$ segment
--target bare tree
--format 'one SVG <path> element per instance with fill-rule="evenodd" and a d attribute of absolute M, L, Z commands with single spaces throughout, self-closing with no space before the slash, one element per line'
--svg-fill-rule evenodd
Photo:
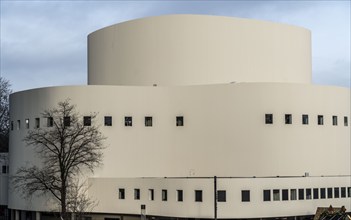
<path fill-rule="evenodd" d="M 77 176 L 81 175 L 83 170 L 89 170 L 93 172 L 95 168 L 102 163 L 102 149 L 104 148 L 102 143 L 105 138 L 101 134 L 98 127 L 90 122 L 96 117 L 95 113 L 83 121 L 81 116 L 75 111 L 75 106 L 70 104 L 68 100 L 58 103 L 58 107 L 42 112 L 42 116 L 48 120 L 48 127 L 44 128 L 37 128 L 30 130 L 24 140 L 28 146 L 33 146 L 37 154 L 41 159 L 41 166 L 22 167 L 18 169 L 15 177 L 13 177 L 13 183 L 16 190 L 21 192 L 26 197 L 31 197 L 33 193 L 46 194 L 51 194 L 58 202 L 60 206 L 60 215 L 61 219 L 68 219 L 68 206 L 70 202 L 70 192 L 74 192 L 76 187 L 74 181 Z"/>
<path fill-rule="evenodd" d="M 11 92 L 10 88 L 10 84 L 8 80 L 7 80 L 2 77 L 0 77 L 0 152 L 7 152 L 8 150 L 9 127 L 9 96 Z"/>

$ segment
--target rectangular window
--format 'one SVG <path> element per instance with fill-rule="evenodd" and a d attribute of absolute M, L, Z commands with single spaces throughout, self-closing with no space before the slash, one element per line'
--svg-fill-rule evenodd
<path fill-rule="evenodd" d="M 217 201 L 220 202 L 226 202 L 226 191 L 224 190 L 218 190 L 217 193 Z"/>
<path fill-rule="evenodd" d="M 280 190 L 278 189 L 274 189 L 273 192 L 273 201 L 280 201 Z"/>
<path fill-rule="evenodd" d="M 65 116 L 64 119 L 64 125 L 65 127 L 69 127 L 71 123 L 71 121 L 70 116 Z"/>
<path fill-rule="evenodd" d="M 91 116 L 84 116 L 83 118 L 83 122 L 84 126 L 91 126 Z"/>
<path fill-rule="evenodd" d="M 308 200 L 312 199 L 312 194 L 311 196 L 312 192 L 311 188 L 307 188 L 309 189 L 306 189 L 306 199 Z"/>
<path fill-rule="evenodd" d="M 119 199 L 125 199 L 125 189 L 123 188 L 119 188 Z"/>
<path fill-rule="evenodd" d="M 324 188 L 320 188 L 320 197 L 321 199 L 325 199 L 326 197 L 326 189 Z"/>
<path fill-rule="evenodd" d="M 341 198 L 346 198 L 346 187 L 341 187 Z"/>
<path fill-rule="evenodd" d="M 349 187 L 347 188 L 348 196 L 349 197 L 351 197 L 351 187 Z"/>
<path fill-rule="evenodd" d="M 11 130 L 14 130 L 14 124 L 12 120 L 11 123 Z"/>
<path fill-rule="evenodd" d="M 202 190 L 195 190 L 195 202 L 202 202 L 203 198 L 202 197 Z"/>
<path fill-rule="evenodd" d="M 151 116 L 146 116 L 145 119 L 145 127 L 150 127 L 153 125 L 152 121 L 153 123 L 152 118 Z"/>
<path fill-rule="evenodd" d="M 163 189 L 162 192 L 162 201 L 167 201 L 167 190 Z"/>
<path fill-rule="evenodd" d="M 2 173 L 5 174 L 7 173 L 7 167 L 8 166 L 4 165 L 2 167 Z"/>
<path fill-rule="evenodd" d="M 131 116 L 127 116 L 126 118 L 125 116 L 125 126 L 132 126 L 132 117 Z"/>
<path fill-rule="evenodd" d="M 241 192 L 242 198 L 242 202 L 250 202 L 250 190 L 242 190 Z"/>
<path fill-rule="evenodd" d="M 327 198 L 333 198 L 332 191 L 333 193 L 333 189 L 331 188 L 327 188 Z"/>
<path fill-rule="evenodd" d="M 309 124 L 309 119 L 308 115 L 304 114 L 302 116 L 302 124 L 306 125 Z"/>
<path fill-rule="evenodd" d="M 149 189 L 149 200 L 152 201 L 154 200 L 154 189 Z"/>
<path fill-rule="evenodd" d="M 319 199 L 319 189 L 317 188 L 313 188 L 313 199 Z"/>
<path fill-rule="evenodd" d="M 282 189 L 282 201 L 286 201 L 289 200 L 288 191 L 288 189 Z"/>
<path fill-rule="evenodd" d="M 47 120 L 47 127 L 53 127 L 54 122 L 53 121 L 53 117 L 48 117 Z"/>
<path fill-rule="evenodd" d="M 29 119 L 25 119 L 25 125 L 26 129 L 29 129 Z"/>
<path fill-rule="evenodd" d="M 297 200 L 297 190 L 295 189 L 291 189 L 290 192 L 290 200 Z"/>
<path fill-rule="evenodd" d="M 339 187 L 335 187 L 334 190 L 334 198 L 339 198 L 340 196 L 340 195 L 339 192 L 340 194 Z"/>
<path fill-rule="evenodd" d="M 271 190 L 263 190 L 263 201 L 271 201 Z"/>
<path fill-rule="evenodd" d="M 344 116 L 344 126 L 348 126 L 348 117 L 346 116 Z"/>
<path fill-rule="evenodd" d="M 265 124 L 273 124 L 273 114 L 265 114 Z"/>
<path fill-rule="evenodd" d="M 107 126 L 112 126 L 112 116 L 105 116 L 104 119 L 104 125 Z"/>
<path fill-rule="evenodd" d="M 134 189 L 134 199 L 136 200 L 140 200 L 140 189 Z"/>
<path fill-rule="evenodd" d="M 177 201 L 182 202 L 183 200 L 183 190 L 177 190 Z"/>
<path fill-rule="evenodd" d="M 177 116 L 176 119 L 176 126 L 184 126 L 184 117 L 182 116 Z"/>
<path fill-rule="evenodd" d="M 20 120 L 17 120 L 17 130 L 20 130 L 21 124 Z"/>
<path fill-rule="evenodd" d="M 285 114 L 285 124 L 292 124 L 292 115 L 290 114 Z"/>
<path fill-rule="evenodd" d="M 324 124 L 323 115 L 318 115 L 317 118 L 318 122 L 318 125 L 323 125 Z"/>
<path fill-rule="evenodd" d="M 35 128 L 40 128 L 40 118 L 35 118 Z"/>
<path fill-rule="evenodd" d="M 299 199 L 300 200 L 304 200 L 304 189 L 298 189 Z"/>
<path fill-rule="evenodd" d="M 337 116 L 332 116 L 332 122 L 333 126 L 337 126 Z"/>

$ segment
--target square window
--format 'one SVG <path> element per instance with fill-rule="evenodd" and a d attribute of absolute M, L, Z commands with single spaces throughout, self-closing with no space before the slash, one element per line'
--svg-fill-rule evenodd
<path fill-rule="evenodd" d="M 226 191 L 224 190 L 218 190 L 217 193 L 217 198 L 218 196 L 217 201 L 220 202 L 226 202 Z"/>
<path fill-rule="evenodd" d="M 69 127 L 71 123 L 71 121 L 70 116 L 65 116 L 64 119 L 64 125 L 65 127 Z"/>
<path fill-rule="evenodd" d="M 288 191 L 288 189 L 282 189 L 282 201 L 286 201 L 289 200 Z"/>
<path fill-rule="evenodd" d="M 176 119 L 176 126 L 184 126 L 184 117 L 182 116 L 177 116 Z"/>
<path fill-rule="evenodd" d="M 304 200 L 304 189 L 298 189 L 299 199 L 300 200 Z"/>
<path fill-rule="evenodd" d="M 290 114 L 285 114 L 285 124 L 292 124 L 292 115 Z"/>
<path fill-rule="evenodd" d="M 12 120 L 11 122 L 11 130 L 15 129 L 14 128 L 14 124 Z"/>
<path fill-rule="evenodd" d="M 265 114 L 265 124 L 273 124 L 273 114 Z"/>
<path fill-rule="evenodd" d="M 250 202 L 250 190 L 242 190 L 241 192 L 242 198 L 242 202 Z"/>
<path fill-rule="evenodd" d="M 145 127 L 151 127 L 152 125 L 152 117 L 150 116 L 146 116 L 145 119 Z"/>
<path fill-rule="evenodd" d="M 183 202 L 183 190 L 177 190 L 177 201 L 181 202 L 182 200 Z"/>
<path fill-rule="evenodd" d="M 40 118 L 35 118 L 35 128 L 40 128 Z"/>
<path fill-rule="evenodd" d="M 163 189 L 162 192 L 162 201 L 167 201 L 167 190 Z"/>
<path fill-rule="evenodd" d="M 271 190 L 263 190 L 263 201 L 271 201 Z"/>
<path fill-rule="evenodd" d="M 54 122 L 53 121 L 53 117 L 48 117 L 47 120 L 47 127 L 53 127 Z"/>
<path fill-rule="evenodd" d="M 29 129 L 29 119 L 25 119 L 25 125 L 26 129 Z"/>
<path fill-rule="evenodd" d="M 325 199 L 326 197 L 326 188 L 320 188 L 320 197 L 321 199 Z"/>
<path fill-rule="evenodd" d="M 303 114 L 305 115 L 302 115 L 302 124 L 306 125 L 309 124 L 309 118 L 307 114 Z"/>
<path fill-rule="evenodd" d="M 312 192 L 310 188 L 309 188 L 307 189 L 306 190 L 306 199 L 308 200 L 312 199 L 312 194 L 311 196 Z"/>
<path fill-rule="evenodd" d="M 278 189 L 274 189 L 273 192 L 273 201 L 280 201 L 280 190 Z"/>
<path fill-rule="evenodd" d="M 91 126 L 91 116 L 84 116 L 83 118 L 83 122 L 84 126 Z"/>
<path fill-rule="evenodd" d="M 149 189 L 149 200 L 152 201 L 154 200 L 154 189 Z"/>
<path fill-rule="evenodd" d="M 17 120 L 17 130 L 20 130 L 21 123 L 20 120 Z"/>
<path fill-rule="evenodd" d="M 318 115 L 317 118 L 318 122 L 318 125 L 323 125 L 324 124 L 323 115 Z"/>
<path fill-rule="evenodd" d="M 348 126 L 348 117 L 346 116 L 344 116 L 344 126 Z"/>
<path fill-rule="evenodd" d="M 203 200 L 202 195 L 202 190 L 195 190 L 195 202 L 202 202 L 202 198 Z"/>
<path fill-rule="evenodd" d="M 341 187 L 341 198 L 346 198 L 346 187 Z"/>
<path fill-rule="evenodd" d="M 333 198 L 332 192 L 333 194 L 333 189 L 331 188 L 327 188 L 327 198 Z"/>
<path fill-rule="evenodd" d="M 132 126 L 132 117 L 131 116 L 127 116 L 126 118 L 125 116 L 125 126 Z"/>
<path fill-rule="evenodd" d="M 297 190 L 295 189 L 291 189 L 290 192 L 290 200 L 297 200 Z"/>
<path fill-rule="evenodd" d="M 136 200 L 140 200 L 140 189 L 134 189 L 134 199 Z"/>
<path fill-rule="evenodd" d="M 339 187 L 335 187 L 334 190 L 334 198 L 339 198 L 340 196 L 339 192 L 340 193 L 339 191 Z"/>
<path fill-rule="evenodd" d="M 319 189 L 318 188 L 314 188 L 313 191 L 313 199 L 319 199 Z"/>
<path fill-rule="evenodd" d="M 125 199 L 125 189 L 123 188 L 119 188 L 119 199 Z"/>
<path fill-rule="evenodd" d="M 107 126 L 112 126 L 112 116 L 105 116 L 104 119 L 104 125 Z"/>
<path fill-rule="evenodd" d="M 337 126 L 337 116 L 332 116 L 332 122 L 333 126 Z"/>

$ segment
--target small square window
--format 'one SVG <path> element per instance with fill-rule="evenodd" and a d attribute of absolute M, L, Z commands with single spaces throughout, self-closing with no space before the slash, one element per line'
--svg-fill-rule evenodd
<path fill-rule="evenodd" d="M 297 200 L 297 190 L 295 189 L 290 189 L 290 200 Z"/>
<path fill-rule="evenodd" d="M 327 198 L 333 198 L 332 192 L 333 194 L 333 189 L 331 188 L 327 188 Z"/>
<path fill-rule="evenodd" d="M 12 120 L 11 123 L 11 130 L 14 130 L 14 124 Z"/>
<path fill-rule="evenodd" d="M 64 119 L 64 125 L 65 127 L 69 127 L 71 123 L 71 119 L 70 116 L 65 116 Z"/>
<path fill-rule="evenodd" d="M 318 121 L 318 125 L 323 125 L 324 124 L 323 115 L 318 115 L 317 117 Z"/>
<path fill-rule="evenodd" d="M 17 130 L 20 130 L 21 124 L 20 120 L 17 120 Z"/>
<path fill-rule="evenodd" d="M 152 201 L 154 200 L 154 189 L 149 189 L 149 200 Z"/>
<path fill-rule="evenodd" d="M 304 200 L 304 189 L 298 189 L 299 200 Z"/>
<path fill-rule="evenodd" d="M 285 124 L 292 124 L 292 115 L 290 114 L 285 114 Z"/>
<path fill-rule="evenodd" d="M 325 199 L 326 197 L 326 188 L 320 188 L 320 197 L 321 199 Z"/>
<path fill-rule="evenodd" d="M 242 198 L 242 202 L 250 202 L 250 190 L 242 190 L 241 192 Z"/>
<path fill-rule="evenodd" d="M 183 190 L 177 190 L 177 201 L 182 202 L 183 200 Z"/>
<path fill-rule="evenodd" d="M 2 167 L 2 173 L 5 174 L 7 173 L 7 167 L 8 166 L 4 165 Z"/>
<path fill-rule="evenodd" d="M 145 127 L 151 127 L 153 125 L 152 122 L 152 117 L 150 116 L 146 116 L 145 119 Z"/>
<path fill-rule="evenodd" d="M 217 193 L 217 198 L 218 196 L 217 201 L 220 202 L 226 202 L 226 191 L 224 190 L 218 190 Z"/>
<path fill-rule="evenodd" d="M 177 116 L 176 119 L 176 126 L 184 126 L 184 117 L 182 116 Z"/>
<path fill-rule="evenodd" d="M 54 122 L 53 121 L 53 117 L 48 117 L 47 120 L 47 127 L 53 127 Z"/>
<path fill-rule="evenodd" d="M 312 194 L 311 196 L 312 192 L 310 188 L 309 188 L 307 189 L 306 190 L 306 200 L 308 200 L 312 199 Z"/>
<path fill-rule="evenodd" d="M 202 202 L 203 198 L 202 197 L 202 190 L 195 190 L 195 202 Z"/>
<path fill-rule="evenodd" d="M 140 189 L 134 189 L 134 199 L 136 200 L 140 200 Z"/>
<path fill-rule="evenodd" d="M 83 122 L 84 126 L 91 126 L 91 116 L 84 116 L 83 118 Z"/>
<path fill-rule="evenodd" d="M 107 126 L 112 126 L 112 116 L 105 116 L 104 119 L 104 125 Z"/>
<path fill-rule="evenodd" d="M 162 201 L 167 201 L 167 190 L 163 189 L 162 192 Z"/>
<path fill-rule="evenodd" d="M 119 188 L 119 199 L 125 199 L 125 189 L 123 188 Z"/>
<path fill-rule="evenodd" d="M 40 118 L 35 118 L 35 128 L 40 128 Z"/>
<path fill-rule="evenodd" d="M 339 189 L 340 191 L 339 187 L 335 187 L 334 190 L 334 198 L 339 198 L 340 196 L 340 195 L 339 192 L 340 194 Z"/>
<path fill-rule="evenodd" d="M 273 124 L 273 114 L 265 114 L 265 124 Z"/>
<path fill-rule="evenodd" d="M 333 126 L 337 126 L 337 116 L 332 116 L 332 122 Z"/>
<path fill-rule="evenodd" d="M 273 201 L 280 201 L 280 190 L 278 189 L 274 189 L 273 192 Z"/>
<path fill-rule="evenodd" d="M 29 119 L 25 119 L 25 125 L 26 129 L 29 129 Z"/>
<path fill-rule="evenodd" d="M 346 198 L 346 187 L 341 187 L 341 198 Z"/>
<path fill-rule="evenodd" d="M 344 126 L 348 126 L 348 117 L 346 116 L 344 116 Z"/>
<path fill-rule="evenodd" d="M 319 189 L 318 188 L 314 188 L 313 191 L 313 199 L 319 199 Z"/>
<path fill-rule="evenodd" d="M 309 118 L 307 114 L 303 114 L 305 115 L 302 115 L 302 124 L 306 125 L 309 124 Z"/>
<path fill-rule="evenodd" d="M 286 201 L 289 200 L 288 189 L 282 189 L 282 201 Z"/>
<path fill-rule="evenodd" d="M 127 116 L 126 118 L 125 116 L 125 126 L 132 126 L 132 117 L 131 116 Z"/>
<path fill-rule="evenodd" d="M 263 201 L 271 201 L 271 190 L 263 190 Z"/>

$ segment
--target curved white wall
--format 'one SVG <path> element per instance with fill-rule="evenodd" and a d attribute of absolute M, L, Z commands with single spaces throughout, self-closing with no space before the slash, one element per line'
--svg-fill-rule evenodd
<path fill-rule="evenodd" d="M 311 83 L 311 52 L 310 31 L 299 27 L 262 21 L 215 16 L 193 15 L 168 15 L 134 20 L 110 26 L 91 33 L 88 37 L 88 85 L 145 85 L 150 86 L 154 84 L 163 85 L 192 85 L 213 84 L 234 82 L 280 82 Z"/>

